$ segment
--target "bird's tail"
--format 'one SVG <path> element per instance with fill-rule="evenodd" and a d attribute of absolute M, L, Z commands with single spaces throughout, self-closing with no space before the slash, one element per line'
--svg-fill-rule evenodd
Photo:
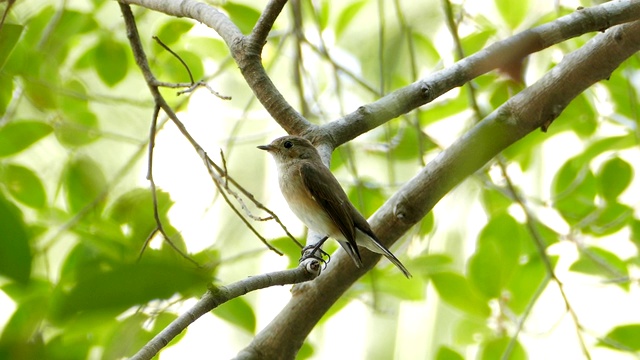
<path fill-rule="evenodd" d="M 339 239 L 339 242 L 342 247 L 347 253 L 354 262 L 356 266 L 356 267 L 360 268 L 362 267 L 362 263 L 360 255 L 358 249 L 353 246 L 350 242 L 346 241 L 340 241 Z"/>
<path fill-rule="evenodd" d="M 372 251 L 383 255 L 391 262 L 402 271 L 402 272 L 407 278 L 411 278 L 412 276 L 408 270 L 400 261 L 397 257 L 382 244 L 376 239 L 358 230 L 357 241 L 358 245 L 362 246 Z"/>

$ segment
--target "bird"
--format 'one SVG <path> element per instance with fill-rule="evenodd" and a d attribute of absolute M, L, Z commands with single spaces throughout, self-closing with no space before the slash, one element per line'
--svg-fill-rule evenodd
<path fill-rule="evenodd" d="M 353 261 L 357 267 L 362 267 L 362 262 L 358 246 L 383 255 L 403 272 L 407 279 L 411 277 L 410 272 L 391 251 L 382 244 L 366 220 L 350 201 L 338 181 L 322 161 L 318 151 L 311 142 L 302 137 L 289 135 L 277 138 L 267 145 L 261 145 L 256 148 L 269 152 L 275 160 L 277 166 L 279 186 L 283 196 L 294 214 L 311 230 L 319 234 L 323 237 L 318 243 L 306 246 L 302 252 L 311 248 L 310 257 L 316 252 L 329 237 L 336 239 Z"/>

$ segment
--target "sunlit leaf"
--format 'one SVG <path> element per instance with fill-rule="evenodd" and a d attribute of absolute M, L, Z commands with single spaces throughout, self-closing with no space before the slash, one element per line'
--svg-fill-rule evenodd
<path fill-rule="evenodd" d="M 162 25 L 157 32 L 156 36 L 166 45 L 171 45 L 179 41 L 181 37 L 185 36 L 188 31 L 194 26 L 194 22 L 181 19 L 173 19 L 162 24 Z"/>
<path fill-rule="evenodd" d="M 230 18 L 233 22 L 240 30 L 244 34 L 249 34 L 252 30 L 260 16 L 261 12 L 254 8 L 246 5 L 228 1 L 221 6 L 226 11 Z"/>
<path fill-rule="evenodd" d="M 507 301 L 509 308 L 517 314 L 524 312 L 534 299 L 534 295 L 539 291 L 540 287 L 545 286 L 550 278 L 542 260 L 539 255 L 531 257 L 527 257 L 525 261 L 521 260 L 521 264 L 516 268 L 508 286 L 508 294 Z"/>
<path fill-rule="evenodd" d="M 615 327 L 608 333 L 604 339 L 600 341 L 598 345 L 605 346 L 619 350 L 628 351 L 640 351 L 640 342 L 637 340 L 640 339 L 640 324 L 629 324 Z"/>
<path fill-rule="evenodd" d="M 39 177 L 31 170 L 22 166 L 9 164 L 1 168 L 0 175 L 3 184 L 4 184 L 11 194 L 17 200 L 26 205 L 35 208 L 41 208 L 45 206 L 46 202 L 46 195 L 44 187 Z"/>
<path fill-rule="evenodd" d="M 451 272 L 443 272 L 431 275 L 431 279 L 436 290 L 443 301 L 456 308 L 466 313 L 484 318 L 490 315 L 491 311 L 486 301 L 479 297 L 471 288 L 466 278 L 458 274 Z"/>
<path fill-rule="evenodd" d="M 488 341 L 481 344 L 481 349 L 478 358 L 484 360 L 502 359 L 523 360 L 527 360 L 527 354 L 523 346 L 516 340 L 510 337 L 502 337 L 500 338 Z M 514 342 L 513 348 L 509 346 L 511 342 Z"/>
<path fill-rule="evenodd" d="M 522 22 L 525 18 L 529 11 L 530 5 L 528 0 L 526 0 L 515 2 L 508 0 L 495 0 L 495 3 L 500 14 L 503 20 L 509 25 L 511 29 L 517 28 Z"/>
<path fill-rule="evenodd" d="M 572 158 L 563 165 L 554 178 L 552 189 L 554 201 L 554 205 L 561 214 L 565 220 L 571 224 L 575 224 L 596 210 L 595 203 L 595 198 L 597 191 L 597 183 L 596 178 L 582 158 Z"/>
<path fill-rule="evenodd" d="M 53 129 L 49 124 L 37 121 L 27 120 L 25 121 L 13 121 L 0 128 L 0 157 L 7 156 L 23 151 L 37 141 L 51 133 Z"/>
<path fill-rule="evenodd" d="M 334 30 L 338 39 L 347 27 L 351 24 L 354 18 L 362 9 L 366 5 L 367 1 L 362 0 L 349 3 L 342 11 L 339 16 Z"/>
<path fill-rule="evenodd" d="M 603 277 L 607 279 L 610 278 L 616 279 L 625 277 L 629 275 L 627 264 L 615 254 L 602 248 L 591 246 L 581 250 L 579 259 L 574 262 L 569 269 L 576 272 Z M 628 283 L 622 287 L 628 289 Z"/>
<path fill-rule="evenodd" d="M 464 360 L 464 357 L 462 355 L 450 348 L 445 346 L 440 346 L 436 355 L 435 359 L 438 360 Z"/>

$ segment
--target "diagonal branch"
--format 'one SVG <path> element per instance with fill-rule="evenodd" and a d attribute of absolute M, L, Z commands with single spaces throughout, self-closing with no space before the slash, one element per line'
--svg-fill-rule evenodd
<path fill-rule="evenodd" d="M 463 85 L 478 76 L 521 59 L 528 55 L 569 39 L 589 32 L 602 31 L 613 26 L 640 19 L 640 1 L 624 1 L 608 2 L 598 6 L 578 10 L 573 13 L 546 24 L 536 27 L 495 43 L 480 51 L 457 62 L 453 65 L 395 91 L 372 103 L 361 106 L 354 112 L 322 127 L 321 131 L 330 134 L 334 148 L 386 122 L 432 101 L 452 89 Z"/>
<path fill-rule="evenodd" d="M 370 220 L 373 229 L 385 245 L 390 245 L 421 219 L 450 190 L 500 152 L 529 133 L 555 119 L 572 99 L 597 81 L 607 78 L 622 62 L 640 49 L 640 21 L 616 27 L 594 38 L 581 48 L 565 57 L 556 67 L 542 77 L 539 81 L 512 98 L 469 131 L 443 152 L 387 201 Z M 259 333 L 248 347 L 239 353 L 238 359 L 277 358 L 293 358 L 309 333 L 334 302 L 361 276 L 374 266 L 380 256 L 369 252 L 363 253 L 363 268 L 355 269 L 344 252 L 338 252 L 323 274 L 312 282 L 299 286 L 289 302 L 270 324 Z"/>

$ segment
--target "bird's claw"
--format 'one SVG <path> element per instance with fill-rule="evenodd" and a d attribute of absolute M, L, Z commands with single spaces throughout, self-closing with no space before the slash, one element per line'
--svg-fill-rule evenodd
<path fill-rule="evenodd" d="M 326 252 L 316 245 L 307 245 L 302 249 L 301 253 L 301 257 L 299 263 L 303 262 L 303 261 L 311 258 L 319 261 L 323 263 L 325 269 L 331 259 L 330 255 Z M 325 261 L 322 257 L 326 255 L 329 258 Z M 320 256 L 316 255 L 317 252 L 320 252 Z"/>

